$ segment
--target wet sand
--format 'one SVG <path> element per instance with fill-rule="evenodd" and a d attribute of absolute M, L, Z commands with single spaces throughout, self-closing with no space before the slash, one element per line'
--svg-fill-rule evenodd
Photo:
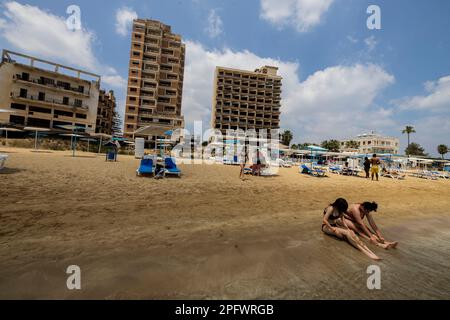
<path fill-rule="evenodd" d="M 5 169 L 0 175 L 0 298 L 63 299 L 95 298 L 102 299 L 177 299 L 181 298 L 224 299 L 450 299 L 450 180 L 432 181 L 409 177 L 404 182 L 389 179 L 373 182 L 361 178 L 332 175 L 328 178 L 320 179 L 299 174 L 297 168 L 281 168 L 278 177 L 248 177 L 245 182 L 238 179 L 239 167 L 216 165 L 180 165 L 184 177 L 159 180 L 135 176 L 139 161 L 129 156 L 120 156 L 117 163 L 105 162 L 103 156 L 78 152 L 79 157 L 72 158 L 69 152 L 34 153 L 29 150 L 0 147 L 0 152 L 9 154 Z M 377 223 L 387 239 L 400 241 L 398 249 L 386 251 L 369 245 L 383 260 L 374 262 L 346 243 L 326 236 L 320 230 L 323 208 L 340 195 L 352 202 L 371 200 L 379 202 L 379 212 L 375 214 Z M 73 264 L 80 266 L 82 291 L 69 291 L 66 286 L 66 267 Z M 368 290 L 366 268 L 373 263 L 381 268 L 381 290 Z"/>

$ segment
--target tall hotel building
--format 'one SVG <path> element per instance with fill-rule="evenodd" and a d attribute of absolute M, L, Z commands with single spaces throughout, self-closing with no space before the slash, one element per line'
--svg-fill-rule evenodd
<path fill-rule="evenodd" d="M 181 113 L 183 84 L 185 56 L 185 46 L 181 40 L 181 36 L 171 33 L 171 27 L 160 22 L 152 20 L 136 19 L 133 23 L 131 50 L 130 54 L 128 86 L 124 124 L 124 136 L 133 137 L 136 130 L 140 128 L 147 127 L 158 129 L 159 127 L 175 129 L 184 127 L 184 118 Z"/>
<path fill-rule="evenodd" d="M 61 129 L 60 126 L 67 125 L 74 125 L 86 128 L 86 132 L 94 133 L 96 129 L 97 110 L 99 99 L 100 76 L 95 74 L 30 56 L 6 50 L 3 50 L 2 59 L 0 65 L 0 107 L 10 110 L 12 112 L 0 113 L 0 123 L 13 124 L 19 127 L 41 127 L 51 129 Z"/>
<path fill-rule="evenodd" d="M 280 129 L 281 78 L 277 73 L 278 67 L 264 66 L 254 72 L 221 67 L 216 67 L 215 73 L 212 116 L 212 128 L 219 129 L 225 136 L 228 129 L 241 129 L 243 130 L 254 129 L 258 132 L 261 129 L 266 129 L 270 136 L 270 129 Z"/>

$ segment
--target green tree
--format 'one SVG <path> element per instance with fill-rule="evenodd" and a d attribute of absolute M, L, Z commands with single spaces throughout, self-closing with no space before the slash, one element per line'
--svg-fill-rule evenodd
<path fill-rule="evenodd" d="M 337 152 L 340 150 L 340 142 L 337 140 L 326 140 L 321 143 L 321 147 L 330 150 L 328 151 Z"/>
<path fill-rule="evenodd" d="M 448 153 L 449 151 L 449 147 L 447 145 L 441 144 L 437 146 L 437 150 L 438 152 L 442 157 L 442 159 L 444 159 L 444 155 Z"/>
<path fill-rule="evenodd" d="M 299 148 L 297 144 L 292 144 L 290 148 L 294 150 L 298 150 Z"/>
<path fill-rule="evenodd" d="M 410 143 L 408 147 L 405 149 L 405 153 L 408 155 L 424 156 L 428 156 L 427 152 L 426 154 L 424 148 L 422 147 L 418 144 L 413 142 L 414 143 Z"/>
<path fill-rule="evenodd" d="M 415 133 L 416 133 L 416 132 L 413 126 L 406 126 L 404 130 L 402 130 L 402 134 L 405 134 L 406 132 L 408 141 L 407 147 L 408 145 L 407 149 L 409 148 L 410 144 L 410 134 Z"/>
<path fill-rule="evenodd" d="M 350 140 L 345 143 L 346 148 L 353 149 L 358 149 L 359 147 L 359 142 L 358 142 L 354 140 Z"/>
<path fill-rule="evenodd" d="M 285 130 L 281 135 L 281 140 L 282 144 L 283 144 L 289 147 L 291 142 L 293 138 L 293 135 L 291 131 L 289 130 Z"/>

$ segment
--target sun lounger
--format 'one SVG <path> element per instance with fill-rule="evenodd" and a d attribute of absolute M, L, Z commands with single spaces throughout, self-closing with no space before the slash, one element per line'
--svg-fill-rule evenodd
<path fill-rule="evenodd" d="M 300 173 L 312 175 L 316 177 L 324 177 L 326 176 L 326 172 L 320 169 L 312 169 L 307 166 L 304 163 L 300 168 Z"/>
<path fill-rule="evenodd" d="M 6 155 L 0 154 L 0 170 L 4 168 L 4 164 L 6 161 L 8 157 L 8 155 Z"/>
<path fill-rule="evenodd" d="M 165 174 L 176 175 L 179 177 L 181 176 L 181 172 L 177 167 L 175 162 L 173 158 L 169 157 L 168 157 L 166 158 L 165 159 Z"/>
<path fill-rule="evenodd" d="M 404 180 L 406 177 L 407 176 L 396 171 L 386 171 L 381 173 L 381 176 L 388 178 L 396 179 L 400 180 Z"/>
<path fill-rule="evenodd" d="M 145 158 L 141 160 L 139 168 L 136 170 L 136 174 L 139 176 L 145 174 L 154 174 L 153 159 L 147 159 Z"/>

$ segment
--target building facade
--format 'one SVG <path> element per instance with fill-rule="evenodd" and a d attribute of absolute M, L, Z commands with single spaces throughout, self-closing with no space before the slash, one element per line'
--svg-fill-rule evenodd
<path fill-rule="evenodd" d="M 185 46 L 182 42 L 181 36 L 171 32 L 171 27 L 155 20 L 136 19 L 133 23 L 129 69 L 128 85 L 124 125 L 124 135 L 131 138 L 137 129 L 144 127 L 155 127 L 162 126 L 175 128 L 184 128 L 184 118 L 181 113 L 184 74 L 185 52 Z"/>
<path fill-rule="evenodd" d="M 108 92 L 104 90 L 100 90 L 99 95 L 99 99 L 97 113 L 96 128 L 95 133 L 102 133 L 112 135 L 114 115 L 116 107 L 116 99 L 112 90 Z"/>
<path fill-rule="evenodd" d="M 0 113 L 0 123 L 13 124 L 17 126 L 40 127 L 54 129 L 58 129 L 63 125 L 74 125 L 85 127 L 87 132 L 95 132 L 100 81 L 100 76 L 95 74 L 11 51 L 4 50 L 0 67 L 0 106 L 12 111 L 9 113 Z"/>
<path fill-rule="evenodd" d="M 255 72 L 221 67 L 216 67 L 214 81 L 213 103 L 212 112 L 211 127 L 220 130 L 224 136 L 229 129 L 234 130 L 240 129 L 245 131 L 252 129 L 258 131 L 262 129 L 270 130 L 280 128 L 281 86 L 282 77 L 277 74 L 278 67 L 265 66 L 254 71 Z"/>
<path fill-rule="evenodd" d="M 341 141 L 341 151 L 356 151 L 362 154 L 399 154 L 399 138 L 388 137 L 373 133 L 369 134 L 363 134 L 359 135 L 352 139 Z M 347 144 L 350 141 L 354 141 L 358 144 L 358 148 L 349 148 Z"/>

